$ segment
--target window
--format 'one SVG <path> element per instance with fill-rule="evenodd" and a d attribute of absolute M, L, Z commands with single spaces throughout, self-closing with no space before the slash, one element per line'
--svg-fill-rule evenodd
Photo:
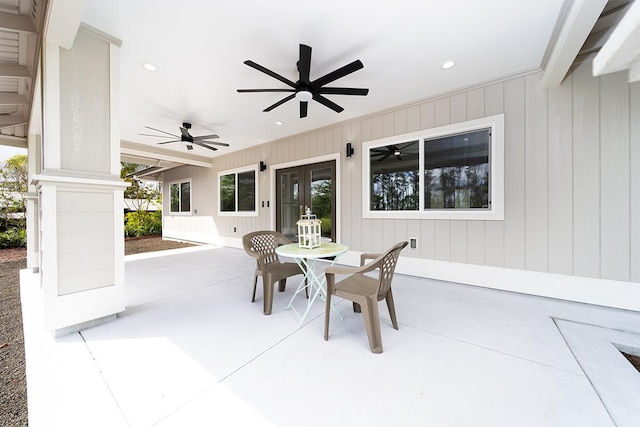
<path fill-rule="evenodd" d="M 365 143 L 363 165 L 365 173 L 364 186 L 364 217 L 375 218 L 410 218 L 503 220 L 504 167 L 503 163 L 504 129 L 504 117 L 501 115 Z"/>
<path fill-rule="evenodd" d="M 257 215 L 257 192 L 256 169 L 245 170 L 229 171 L 223 172 L 219 174 L 219 210 L 220 214 L 248 214 Z"/>
<path fill-rule="evenodd" d="M 479 130 L 425 140 L 424 145 L 424 163 L 425 209 L 489 209 L 490 200 L 489 183 L 489 169 L 490 163 L 489 156 L 491 133 L 490 127 Z"/>
<path fill-rule="evenodd" d="M 170 184 L 170 212 L 174 214 L 177 213 L 191 213 L 191 206 L 190 181 L 185 182 L 181 182 L 175 183 Z"/>

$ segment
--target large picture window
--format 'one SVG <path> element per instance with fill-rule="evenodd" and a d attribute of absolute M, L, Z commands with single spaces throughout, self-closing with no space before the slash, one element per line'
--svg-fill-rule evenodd
<path fill-rule="evenodd" d="M 490 198 L 489 185 L 490 159 L 489 159 L 491 132 L 490 127 L 476 131 L 464 132 L 460 134 L 424 140 L 424 163 L 425 209 L 489 209 Z"/>
<path fill-rule="evenodd" d="M 245 170 L 226 171 L 219 174 L 219 210 L 220 214 L 257 214 L 256 205 L 257 207 L 257 190 L 256 169 Z"/>
<path fill-rule="evenodd" d="M 467 122 L 364 143 L 363 168 L 365 172 L 363 209 L 364 217 L 377 218 L 391 217 L 398 218 L 466 219 L 503 220 L 504 167 L 503 163 L 504 129 L 503 115 Z"/>
<path fill-rule="evenodd" d="M 183 213 L 191 213 L 191 200 L 190 181 L 186 181 L 184 182 L 178 182 L 170 184 L 170 211 L 172 214 Z"/>

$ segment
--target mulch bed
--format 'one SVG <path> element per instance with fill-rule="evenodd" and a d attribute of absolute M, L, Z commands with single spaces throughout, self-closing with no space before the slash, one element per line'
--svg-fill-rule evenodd
<path fill-rule="evenodd" d="M 27 426 L 27 403 L 24 343 L 19 284 L 19 270 L 26 268 L 26 251 L 18 251 L 10 250 L 10 254 L 4 252 L 9 250 L 0 250 L 0 320 L 0 426 Z M 22 258 L 16 258 L 22 252 Z"/>
<path fill-rule="evenodd" d="M 626 352 L 621 352 L 627 359 L 635 368 L 639 373 L 640 371 L 640 357 L 638 356 L 633 355 L 625 353 Z"/>

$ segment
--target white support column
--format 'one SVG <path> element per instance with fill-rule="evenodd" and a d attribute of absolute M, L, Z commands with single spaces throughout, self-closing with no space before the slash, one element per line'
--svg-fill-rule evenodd
<path fill-rule="evenodd" d="M 45 328 L 59 335 L 114 318 L 117 313 L 124 311 L 125 296 L 124 279 L 123 192 L 126 185 L 119 177 L 119 101 L 118 56 L 121 42 L 82 24 L 73 43 L 68 50 L 48 40 L 44 46 L 43 87 L 42 170 L 31 178 L 38 198 L 32 206 L 39 207 L 39 271 L 43 297 Z"/>

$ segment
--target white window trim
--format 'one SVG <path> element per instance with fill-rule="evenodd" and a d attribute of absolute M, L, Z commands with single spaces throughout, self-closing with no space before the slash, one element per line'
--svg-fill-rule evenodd
<path fill-rule="evenodd" d="M 425 130 L 369 141 L 363 143 L 362 169 L 363 173 L 362 187 L 363 218 L 423 219 L 476 220 L 504 220 L 504 114 L 492 116 Z M 424 210 L 424 179 L 421 175 L 419 182 L 420 202 L 419 209 L 414 211 L 374 211 L 370 209 L 370 149 L 391 144 L 397 144 L 414 140 L 420 140 L 419 169 L 424 172 L 424 140 L 484 128 L 491 128 L 492 135 L 491 146 L 491 171 L 490 178 L 491 182 L 490 191 L 491 209 L 478 211 L 445 209 L 441 210 Z"/>
<path fill-rule="evenodd" d="M 193 209 L 193 184 L 190 178 L 186 179 L 177 180 L 169 182 L 168 189 L 168 207 L 169 207 L 168 211 L 170 216 L 188 216 L 192 215 Z M 190 211 L 181 211 L 177 212 L 171 211 L 171 186 L 175 184 L 182 184 L 184 183 L 189 183 L 190 190 L 189 195 L 190 201 L 189 199 Z M 181 185 L 180 187 L 180 193 L 182 192 Z M 180 201 L 181 199 L 181 193 L 180 195 Z"/>
<path fill-rule="evenodd" d="M 254 166 L 249 166 L 236 168 L 218 172 L 217 177 L 217 211 L 219 216 L 253 217 L 258 217 L 259 180 L 258 165 Z M 226 175 L 243 173 L 253 171 L 255 175 L 254 210 L 252 211 L 237 211 L 237 207 L 235 212 L 221 211 L 220 208 L 220 177 Z M 237 203 L 237 194 L 238 188 L 237 181 L 236 179 L 235 198 Z"/>

